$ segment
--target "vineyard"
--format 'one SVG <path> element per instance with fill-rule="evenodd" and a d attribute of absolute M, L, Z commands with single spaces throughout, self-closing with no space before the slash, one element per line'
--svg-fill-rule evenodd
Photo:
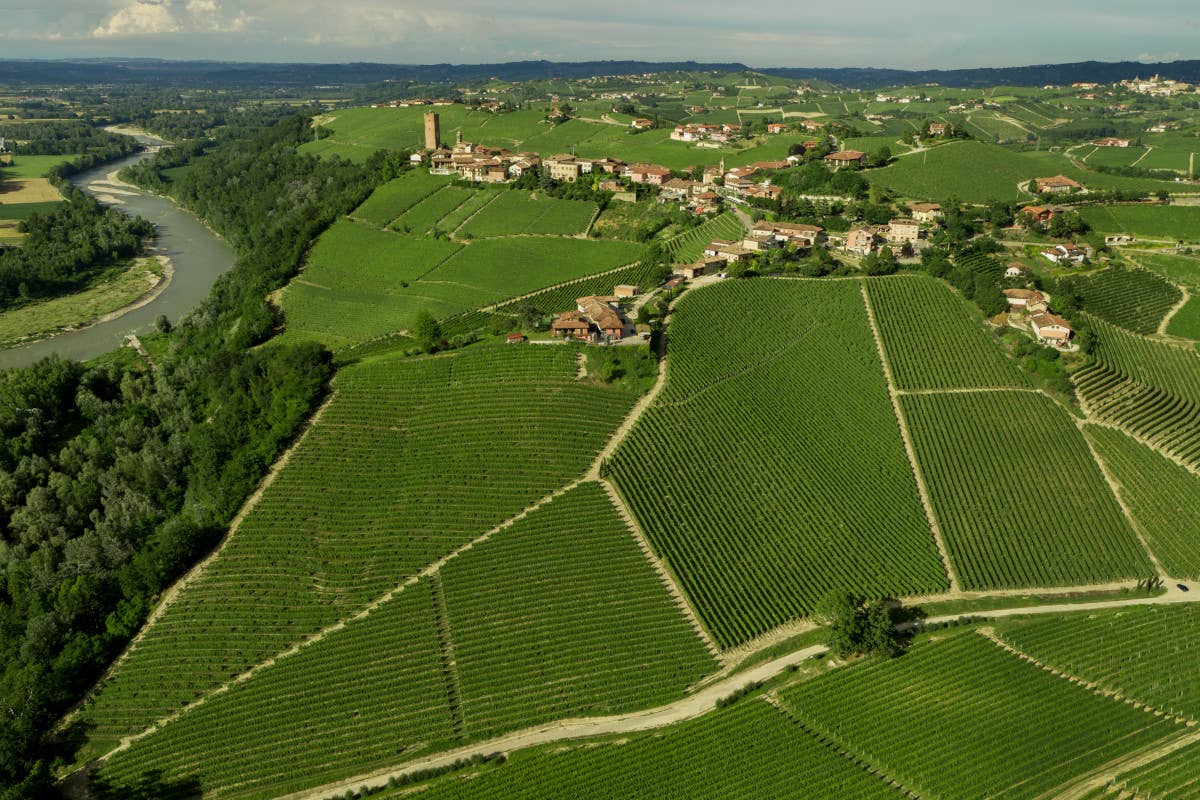
<path fill-rule="evenodd" d="M 1015 362 L 1010 359 L 986 331 L 968 302 L 943 283 L 924 276 L 905 276 L 867 280 L 868 293 L 897 387 L 906 390 L 987 387 L 1022 387 L 1028 383 Z"/>
<path fill-rule="evenodd" d="M 403 760 L 439 748 L 558 718 L 615 713 L 671 701 L 714 664 L 685 622 L 597 483 L 574 489 L 405 590 L 371 614 L 270 667 L 113 757 L 103 774 L 126 781 L 135 770 L 160 769 L 174 778 L 195 771 L 213 797 L 266 797 Z M 235 725 L 237 735 L 223 736 L 226 725 Z"/>
<path fill-rule="evenodd" d="M 1024 391 L 902 396 L 902 408 L 912 430 L 917 457 L 929 487 L 930 498 L 965 589 L 976 589 L 1076 585 L 1152 575 L 1152 567 L 1091 454 L 1083 437 L 1066 412 L 1044 395 Z"/>
<path fill-rule="evenodd" d="M 870 661 L 836 671 L 779 692 L 784 706 L 802 725 L 863 759 L 921 797 L 953 799 L 971 797 L 1031 798 L 1054 795 L 1052 790 L 1068 780 L 1181 729 L 1175 723 L 1072 684 L 1006 652 L 978 634 L 968 631 L 918 643 L 903 658 Z"/>
<path fill-rule="evenodd" d="M 983 276 L 986 280 L 993 284 L 998 283 L 1003 279 L 1006 269 L 1004 264 L 996 255 L 983 253 L 970 253 L 972 254 L 955 258 L 955 265 L 968 269 L 979 276 Z"/>
<path fill-rule="evenodd" d="M 1162 320 L 1183 295 L 1180 289 L 1149 270 L 1111 267 L 1095 274 L 1069 280 L 1070 287 L 1078 294 L 1083 308 L 1095 316 L 1138 334 L 1151 334 L 1156 332 Z"/>
<path fill-rule="evenodd" d="M 1138 523 L 1148 544 L 1169 575 L 1181 578 L 1200 578 L 1200 494 L 1200 477 L 1114 429 L 1089 424 L 1085 433 L 1121 488 L 1121 496 Z"/>
<path fill-rule="evenodd" d="M 690 263 L 701 257 L 706 246 L 713 240 L 719 239 L 728 240 L 740 240 L 746 231 L 740 221 L 729 211 L 706 221 L 695 227 L 669 240 L 665 247 L 668 260 L 677 263 Z"/>
<path fill-rule="evenodd" d="M 1004 640 L 1039 660 L 1145 704 L 1163 713 L 1200 721 L 1200 608 L 1190 604 L 1136 607 L 1096 614 L 1074 614 L 1006 622 L 998 631 Z"/>
<path fill-rule="evenodd" d="M 504 192 L 475 217 L 460 231 L 460 235 L 481 238 L 519 234 L 572 235 L 582 233 L 596 210 L 596 205 L 587 201 L 558 199 L 514 190 Z"/>
<path fill-rule="evenodd" d="M 459 186 L 446 186 L 405 211 L 390 224 L 390 228 L 402 233 L 418 236 L 429 234 L 439 227 L 438 222 L 472 199 L 477 198 L 479 193 L 475 190 Z"/>
<path fill-rule="evenodd" d="M 635 400 L 624 390 L 576 381 L 575 352 L 567 348 L 506 348 L 499 346 L 430 359 L 375 362 L 345 369 L 339 374 L 334 401 L 221 553 L 145 634 L 86 710 L 94 726 L 90 748 L 103 750 L 254 665 L 353 612 L 435 560 L 460 547 L 584 471 Z"/>
<path fill-rule="evenodd" d="M 1200 463 L 1200 355 L 1196 351 L 1145 339 L 1092 317 L 1097 340 L 1093 353 L 1094 361 L 1073 375 L 1077 392 L 1091 414 L 1100 421 L 1118 426 L 1191 466 Z"/>
<path fill-rule="evenodd" d="M 1080 800 L 1098 800 L 1102 798 L 1133 798 L 1137 800 L 1184 800 L 1200 795 L 1200 743 L 1193 742 L 1159 759 L 1119 775 L 1108 785 Z"/>
<path fill-rule="evenodd" d="M 805 615 L 833 588 L 875 594 L 918 594 L 947 588 L 947 580 L 919 500 L 885 385 L 858 282 L 785 281 L 725 282 L 684 295 L 670 325 L 671 357 L 666 387 L 607 466 L 658 552 L 672 568 L 720 646 L 739 644 L 789 619 Z"/>
<path fill-rule="evenodd" d="M 831 798 L 842 800 L 900 800 L 904 795 L 804 731 L 764 701 L 747 699 L 728 709 L 655 732 L 619 740 L 601 740 L 516 753 L 504 765 L 485 769 L 471 776 L 453 775 L 434 784 L 418 796 L 432 800 L 479 800 L 497 798 L 512 800 L 649 800 L 680 797 L 689 800 L 737 800 Z M 386 800 L 412 796 L 406 792 L 387 792 L 375 797 Z"/>
<path fill-rule="evenodd" d="M 371 195 L 350 215 L 355 219 L 370 223 L 382 229 L 410 208 L 449 184 L 450 178 L 432 175 L 424 170 L 413 170 L 376 188 Z"/>

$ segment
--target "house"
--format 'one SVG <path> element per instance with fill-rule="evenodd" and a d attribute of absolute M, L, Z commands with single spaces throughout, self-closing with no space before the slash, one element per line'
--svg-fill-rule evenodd
<path fill-rule="evenodd" d="M 1105 137 L 1093 141 L 1092 144 L 1098 147 L 1111 147 L 1126 148 L 1130 146 L 1131 140 L 1113 137 Z"/>
<path fill-rule="evenodd" d="M 648 130 L 654 127 L 654 123 L 652 120 L 644 118 L 638 118 L 631 121 L 630 126 L 636 130 Z"/>
<path fill-rule="evenodd" d="M 552 337 L 570 338 L 585 341 L 592 339 L 591 323 L 584 319 L 582 314 L 577 311 L 568 311 L 556 316 L 551 324 L 551 333 Z"/>
<path fill-rule="evenodd" d="M 896 219 L 890 221 L 885 236 L 889 244 L 915 244 L 920 238 L 920 227 L 917 221 L 910 219 Z"/>
<path fill-rule="evenodd" d="M 554 180 L 566 182 L 576 182 L 583 173 L 582 164 L 571 155 L 561 154 L 546 158 L 542 162 L 542 166 L 548 176 Z"/>
<path fill-rule="evenodd" d="M 1025 273 L 1025 266 L 1018 262 L 1011 262 L 1006 266 L 1005 275 L 1006 278 L 1021 278 Z"/>
<path fill-rule="evenodd" d="M 875 249 L 876 228 L 868 226 L 852 228 L 846 235 L 844 249 L 848 252 L 864 255 L 870 254 Z"/>
<path fill-rule="evenodd" d="M 626 175 L 631 182 L 660 186 L 671 178 L 671 170 L 661 166 L 650 164 L 629 165 L 626 169 Z"/>
<path fill-rule="evenodd" d="M 1049 221 L 1061 210 L 1057 207 L 1048 205 L 1030 205 L 1020 209 L 1020 214 L 1029 218 L 1030 222 L 1040 223 Z"/>
<path fill-rule="evenodd" d="M 863 166 L 866 162 L 866 154 L 860 151 L 854 150 L 845 150 L 832 153 L 824 157 L 824 161 L 829 165 L 835 168 Z"/>
<path fill-rule="evenodd" d="M 506 336 L 506 344 L 518 344 L 526 342 L 527 338 L 524 334 L 518 333 L 511 333 Z"/>
<path fill-rule="evenodd" d="M 1063 175 L 1059 175 L 1046 178 L 1035 178 L 1036 192 L 1041 193 L 1057 194 L 1064 193 L 1069 193 L 1083 190 L 1083 186 L 1077 182 Z"/>
<path fill-rule="evenodd" d="M 1033 310 L 1036 306 L 1039 311 L 1046 310 L 1047 305 L 1045 296 L 1039 291 L 1021 288 L 1003 289 L 1002 293 L 1010 309 L 1019 310 Z"/>
<path fill-rule="evenodd" d="M 1073 328 L 1067 320 L 1047 311 L 1031 315 L 1029 319 L 1030 325 L 1035 335 L 1040 342 L 1061 348 L 1069 346 L 1070 340 L 1074 333 Z"/>
<path fill-rule="evenodd" d="M 741 247 L 747 250 L 757 252 L 778 249 L 782 246 L 782 243 L 773 237 L 763 238 L 747 237 L 741 241 Z"/>
<path fill-rule="evenodd" d="M 676 265 L 673 269 L 673 274 L 690 280 L 705 274 L 711 274 L 723 271 L 728 262 L 724 256 L 705 256 L 693 263 Z"/>
<path fill-rule="evenodd" d="M 594 296 L 586 296 L 577 299 L 577 310 L 583 318 L 595 326 L 602 335 L 610 339 L 619 338 L 623 335 L 624 321 L 614 306 L 618 301 L 618 297 Z"/>
<path fill-rule="evenodd" d="M 685 200 L 698 187 L 703 184 L 690 180 L 675 178 L 671 178 L 661 185 L 661 191 L 659 197 L 659 202 L 666 202 L 672 200 Z"/>
<path fill-rule="evenodd" d="M 767 124 L 767 134 L 779 134 L 787 132 L 787 124 L 771 122 Z"/>
<path fill-rule="evenodd" d="M 1046 248 L 1040 251 L 1041 255 L 1053 263 L 1057 264 L 1062 262 L 1081 263 L 1086 259 L 1087 255 L 1085 251 L 1074 245 L 1066 245 L 1060 244 L 1050 248 Z"/>
<path fill-rule="evenodd" d="M 761 239 L 772 238 L 781 243 L 794 243 L 809 247 L 816 244 L 824 230 L 821 226 L 796 223 L 759 221 L 753 224 L 749 232 L 752 238 Z"/>
<path fill-rule="evenodd" d="M 919 202 L 909 202 L 908 207 L 913 219 L 919 222 L 930 223 L 934 222 L 944 216 L 941 206 L 937 203 Z"/>
<path fill-rule="evenodd" d="M 1105 236 L 1105 246 L 1126 245 L 1131 244 L 1137 241 L 1135 236 L 1127 234 L 1110 234 Z"/>
<path fill-rule="evenodd" d="M 618 298 L 629 298 L 636 297 L 639 293 L 639 287 L 635 285 L 618 285 L 614 287 L 614 296 Z"/>
<path fill-rule="evenodd" d="M 704 249 L 704 255 L 712 257 L 721 257 L 730 263 L 736 262 L 753 255 L 753 252 L 741 246 L 740 242 L 737 243 L 725 240 L 714 240 Z"/>
<path fill-rule="evenodd" d="M 929 124 L 929 134 L 932 136 L 945 136 L 948 130 L 948 124 L 941 122 L 935 122 Z"/>

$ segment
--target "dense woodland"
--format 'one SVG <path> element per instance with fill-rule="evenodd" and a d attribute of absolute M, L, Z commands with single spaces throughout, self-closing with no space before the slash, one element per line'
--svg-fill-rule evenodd
<path fill-rule="evenodd" d="M 174 195 L 222 233 L 240 255 L 235 267 L 218 281 L 209 299 L 174 328 L 167 352 L 150 365 L 116 358 L 94 368 L 56 359 L 0 374 L 0 707 L 6 719 L 0 733 L 0 798 L 49 797 L 53 762 L 70 754 L 72 733 L 50 736 L 51 726 L 84 692 L 142 622 L 155 596 L 216 542 L 239 506 L 318 401 L 331 370 L 329 354 L 316 344 L 248 349 L 272 335 L 277 323 L 263 296 L 293 275 L 310 241 L 334 219 L 357 205 L 376 184 L 393 176 L 404 162 L 377 158 L 364 165 L 299 156 L 294 148 L 309 135 L 307 119 L 296 117 L 266 129 L 254 126 L 226 132 L 224 143 L 190 150 L 195 168 L 172 188 Z"/>
<path fill-rule="evenodd" d="M 99 129 L 84 121 L 29 122 L 5 125 L 4 130 L 5 137 L 20 143 L 16 147 L 17 154 L 36 155 L 61 155 L 106 152 L 113 152 L 123 155 L 131 151 L 133 144 L 129 138 Z"/>

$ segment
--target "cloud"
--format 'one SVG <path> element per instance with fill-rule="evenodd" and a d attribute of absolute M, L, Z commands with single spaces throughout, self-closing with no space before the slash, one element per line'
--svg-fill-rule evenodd
<path fill-rule="evenodd" d="M 179 22 L 172 14 L 167 4 L 158 0 L 134 0 L 136 1 L 119 9 L 91 32 L 94 37 L 103 38 L 175 33 L 181 29 Z"/>

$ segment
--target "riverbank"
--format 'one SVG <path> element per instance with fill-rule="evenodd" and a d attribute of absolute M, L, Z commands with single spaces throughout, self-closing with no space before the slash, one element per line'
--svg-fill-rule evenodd
<path fill-rule="evenodd" d="M 48 340 L 61 335 L 84 330 L 116 320 L 154 301 L 169 286 L 174 274 L 171 259 L 163 254 L 137 258 L 128 268 L 73 294 L 32 303 L 0 314 L 0 350 L 17 347 Z"/>

